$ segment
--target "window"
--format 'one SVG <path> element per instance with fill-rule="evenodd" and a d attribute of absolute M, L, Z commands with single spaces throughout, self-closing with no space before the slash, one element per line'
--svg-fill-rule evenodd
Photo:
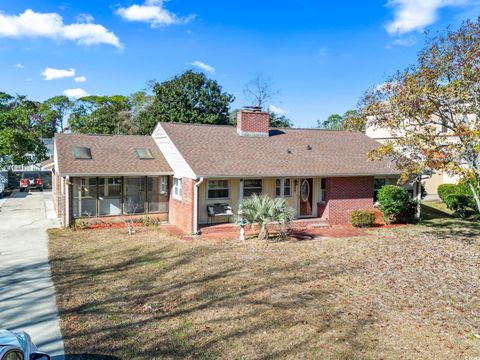
<path fill-rule="evenodd" d="M 139 159 L 143 160 L 148 159 L 154 159 L 154 158 L 149 148 L 136 148 L 135 151 L 138 158 Z"/>
<path fill-rule="evenodd" d="M 182 180 L 178 178 L 174 178 L 173 181 L 173 194 L 174 198 L 181 200 L 182 200 Z"/>
<path fill-rule="evenodd" d="M 386 186 L 386 179 L 384 178 L 378 178 L 374 179 L 374 203 L 376 203 L 378 199 L 378 192 L 385 184 Z"/>
<path fill-rule="evenodd" d="M 168 193 L 168 177 L 166 176 L 161 176 L 161 184 L 160 193 L 163 195 L 167 195 Z"/>
<path fill-rule="evenodd" d="M 159 177 L 147 177 L 147 192 L 148 212 L 168 212 L 168 201 L 167 192 L 162 192 L 162 186 L 166 184 L 168 180 L 168 176 L 163 176 Z"/>
<path fill-rule="evenodd" d="M 244 180 L 243 193 L 244 197 L 249 197 L 253 195 L 254 194 L 260 195 L 262 192 L 262 180 L 260 179 L 246 179 Z"/>
<path fill-rule="evenodd" d="M 73 215 L 75 218 L 82 217 L 92 217 L 97 216 L 96 206 L 97 192 L 97 183 L 96 178 L 73 178 Z"/>
<path fill-rule="evenodd" d="M 99 215 L 119 215 L 122 213 L 121 200 L 121 192 L 122 182 L 120 177 L 111 177 L 107 178 L 99 178 L 99 188 L 98 186 L 99 193 Z"/>
<path fill-rule="evenodd" d="M 125 178 L 125 200 L 123 210 L 125 214 L 137 214 L 145 212 L 145 177 L 134 177 L 130 178 Z"/>
<path fill-rule="evenodd" d="M 324 204 L 325 202 L 326 204 L 326 178 L 322 178 L 320 181 L 320 203 Z"/>
<path fill-rule="evenodd" d="M 286 197 L 291 196 L 291 190 L 290 179 L 283 179 L 283 196 Z M 281 189 L 282 183 L 281 179 L 277 179 L 276 182 L 276 196 L 279 197 L 281 196 Z"/>
<path fill-rule="evenodd" d="M 442 133 L 447 133 L 448 131 L 448 120 L 446 119 L 442 119 L 441 132 Z"/>
<path fill-rule="evenodd" d="M 208 180 L 207 189 L 208 199 L 225 199 L 229 198 L 229 181 L 227 180 Z"/>
<path fill-rule="evenodd" d="M 91 151 L 90 148 L 84 147 L 74 146 L 73 149 L 73 153 L 74 159 L 92 159 Z"/>

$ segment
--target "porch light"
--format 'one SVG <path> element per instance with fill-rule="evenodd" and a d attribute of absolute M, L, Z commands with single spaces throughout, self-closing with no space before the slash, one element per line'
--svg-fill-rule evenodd
<path fill-rule="evenodd" d="M 295 179 L 294 182 L 294 191 L 296 194 L 298 187 L 298 179 Z"/>

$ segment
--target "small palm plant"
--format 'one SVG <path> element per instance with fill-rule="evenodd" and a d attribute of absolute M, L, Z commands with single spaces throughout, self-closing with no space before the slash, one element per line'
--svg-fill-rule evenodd
<path fill-rule="evenodd" d="M 293 208 L 289 207 L 285 199 L 279 198 L 275 198 L 273 199 L 268 196 L 263 194 L 259 196 L 255 194 L 249 198 L 242 201 L 241 206 L 241 212 L 240 217 L 249 224 L 251 224 L 253 231 L 255 223 L 258 223 L 260 227 L 260 231 L 258 235 L 258 240 L 268 239 L 269 235 L 268 229 L 268 225 L 273 222 L 278 222 L 280 225 L 282 230 L 284 231 L 287 224 L 293 220 L 295 215 L 295 211 Z"/>

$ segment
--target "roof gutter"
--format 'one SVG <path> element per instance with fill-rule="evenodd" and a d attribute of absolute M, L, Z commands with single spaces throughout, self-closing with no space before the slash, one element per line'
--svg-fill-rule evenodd
<path fill-rule="evenodd" d="M 199 234 L 199 229 L 198 222 L 199 224 L 198 217 L 199 210 L 198 208 L 199 200 L 198 202 L 199 187 L 204 180 L 204 178 L 200 177 L 198 181 L 194 183 L 194 203 L 193 224 L 193 230 L 195 234 Z"/>

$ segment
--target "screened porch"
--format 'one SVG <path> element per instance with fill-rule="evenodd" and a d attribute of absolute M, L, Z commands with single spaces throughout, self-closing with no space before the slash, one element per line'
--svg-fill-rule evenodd
<path fill-rule="evenodd" d="M 72 179 L 73 203 L 73 218 L 83 218 L 126 215 L 157 214 L 168 212 L 168 176 L 138 176 L 134 177 L 126 176 L 114 176 L 112 177 L 77 177 Z"/>

